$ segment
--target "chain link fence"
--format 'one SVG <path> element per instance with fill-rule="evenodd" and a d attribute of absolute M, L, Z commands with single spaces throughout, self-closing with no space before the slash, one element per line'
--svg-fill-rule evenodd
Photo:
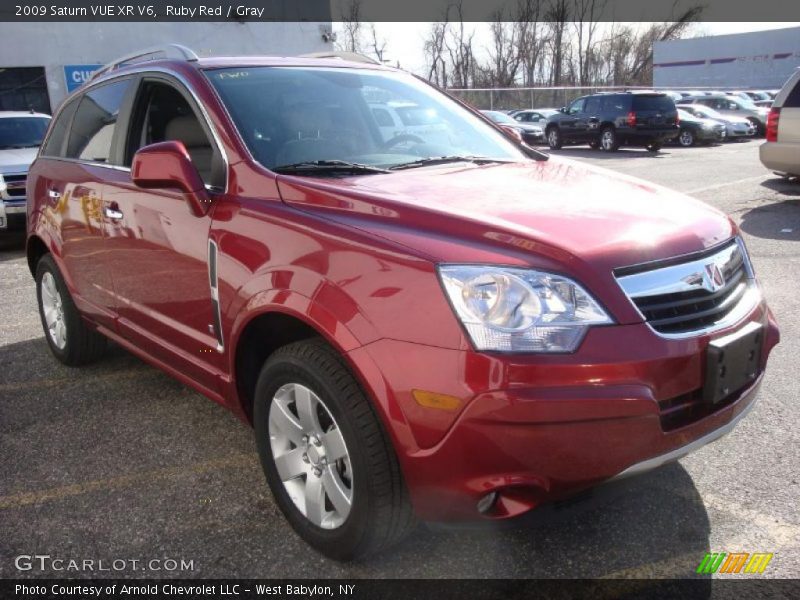
<path fill-rule="evenodd" d="M 585 87 L 560 86 L 556 87 L 512 88 L 449 88 L 447 92 L 477 108 L 483 110 L 509 110 L 533 108 L 559 108 L 565 106 L 578 97 L 597 92 L 623 91 L 640 89 L 645 90 L 657 90 L 661 88 L 628 86 L 607 86 Z M 684 88 L 668 88 L 672 90 L 679 91 Z M 699 91 L 706 88 L 691 88 Z"/>

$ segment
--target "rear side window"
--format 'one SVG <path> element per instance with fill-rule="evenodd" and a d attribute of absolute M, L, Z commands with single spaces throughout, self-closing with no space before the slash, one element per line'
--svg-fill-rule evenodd
<path fill-rule="evenodd" d="M 648 111 L 671 112 L 676 110 L 675 107 L 674 101 L 666 95 L 646 96 L 636 95 L 633 99 L 633 111 Z"/>
<path fill-rule="evenodd" d="M 114 82 L 92 90 L 86 93 L 81 100 L 73 120 L 65 157 L 70 158 L 103 163 L 110 162 L 112 143 L 119 111 L 130 84 L 129 80 Z"/>
<path fill-rule="evenodd" d="M 593 114 L 599 112 L 601 103 L 601 99 L 598 97 L 589 97 L 586 102 L 585 107 L 585 112 Z"/>
<path fill-rule="evenodd" d="M 628 98 L 620 95 L 609 95 L 603 97 L 601 110 L 604 112 L 624 112 L 628 110 L 627 107 Z"/>
<path fill-rule="evenodd" d="M 41 152 L 43 156 L 64 157 L 64 148 L 68 127 L 78 105 L 78 99 L 73 99 L 63 107 L 53 123 L 51 132 L 44 145 Z"/>
<path fill-rule="evenodd" d="M 794 83 L 794 87 L 784 101 L 783 107 L 790 108 L 800 108 L 800 78 L 796 78 Z"/>

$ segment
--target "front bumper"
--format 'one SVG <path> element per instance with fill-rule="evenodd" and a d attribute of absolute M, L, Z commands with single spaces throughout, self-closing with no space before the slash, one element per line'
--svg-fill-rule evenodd
<path fill-rule="evenodd" d="M 645 323 L 591 329 L 577 354 L 556 356 L 491 355 L 429 347 L 383 339 L 350 354 L 360 371 L 365 360 L 382 372 L 369 391 L 380 395 L 379 385 L 392 394 L 385 414 L 417 515 L 424 520 L 444 521 L 515 517 L 544 503 L 564 497 L 612 479 L 638 473 L 679 458 L 729 432 L 753 405 L 770 350 L 779 342 L 778 328 L 763 301 L 736 326 L 700 337 L 675 340 L 660 338 Z M 704 381 L 705 350 L 710 340 L 737 330 L 752 320 L 763 324 L 765 333 L 759 377 L 753 384 L 711 408 L 696 396 Z M 456 413 L 423 407 L 414 402 L 413 389 L 430 390 L 459 398 L 464 403 Z M 490 511 L 482 515 L 477 509 L 478 501 L 493 491 L 499 494 Z M 676 419 L 676 409 L 685 412 Z"/>

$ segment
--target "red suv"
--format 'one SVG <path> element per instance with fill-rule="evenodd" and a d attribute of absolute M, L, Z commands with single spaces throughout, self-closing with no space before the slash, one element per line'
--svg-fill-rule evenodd
<path fill-rule="evenodd" d="M 657 467 L 725 434 L 751 409 L 779 331 L 761 293 L 736 225 L 723 214 L 695 200 L 660 187 L 565 159 L 543 156 L 512 139 L 483 116 L 409 74 L 382 66 L 333 58 L 198 58 L 185 48 L 113 64 L 62 103 L 29 175 L 27 253 L 47 342 L 56 358 L 70 366 L 100 358 L 108 338 L 251 422 L 263 467 L 277 504 L 300 535 L 327 556 L 348 560 L 399 540 L 419 520 L 503 519 L 602 482 Z M 385 127 L 386 107 L 405 112 L 407 120 Z"/>

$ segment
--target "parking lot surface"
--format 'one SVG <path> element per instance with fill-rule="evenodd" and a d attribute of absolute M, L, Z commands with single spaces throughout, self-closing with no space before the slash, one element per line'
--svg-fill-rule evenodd
<path fill-rule="evenodd" d="M 355 564 L 339 564 L 319 556 L 295 535 L 271 499 L 258 462 L 251 430 L 220 407 L 120 349 L 112 348 L 104 361 L 78 371 L 58 364 L 48 351 L 37 313 L 34 287 L 19 240 L 6 240 L 0 254 L 0 576 L 355 577 L 411 578 L 416 577 L 691 577 L 706 552 L 774 552 L 764 576 L 797 578 L 800 574 L 800 515 L 797 510 L 800 451 L 797 417 L 800 329 L 800 183 L 785 182 L 766 171 L 758 160 L 758 140 L 709 148 L 668 148 L 656 155 L 634 148 L 607 155 L 584 147 L 565 148 L 557 153 L 652 181 L 698 197 L 731 215 L 742 227 L 761 284 L 782 329 L 782 341 L 773 354 L 757 407 L 730 435 L 680 461 L 588 500 L 568 505 L 547 518 L 531 518 L 498 529 L 421 527 L 399 547 Z M 95 561 L 95 571 L 16 570 L 15 556 L 45 554 L 55 558 Z M 121 571 L 96 571 L 100 559 L 107 565 L 118 559 L 144 561 Z M 184 570 L 165 570 L 173 563 L 147 565 L 147 560 L 164 558 L 193 563 Z"/>

